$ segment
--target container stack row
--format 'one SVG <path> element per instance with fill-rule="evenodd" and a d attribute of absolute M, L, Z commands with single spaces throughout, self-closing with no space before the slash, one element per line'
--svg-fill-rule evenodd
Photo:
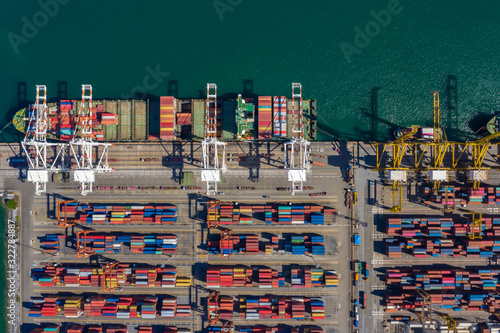
<path fill-rule="evenodd" d="M 248 287 L 252 286 L 252 269 L 244 267 L 209 267 L 207 271 L 206 282 L 208 288 L 231 287 Z"/>
<path fill-rule="evenodd" d="M 119 264 L 117 268 L 112 268 L 106 275 L 107 285 L 116 286 L 155 287 L 178 287 L 189 286 L 191 283 L 191 278 L 187 277 L 178 277 L 176 268 L 142 268 L 126 264 Z M 42 268 L 34 268 L 31 274 L 34 282 L 43 287 L 54 287 L 58 286 L 77 287 L 81 286 L 102 287 L 104 283 L 104 270 L 100 267 L 79 267 L 60 265 L 56 266 L 50 264 Z"/>
<path fill-rule="evenodd" d="M 463 292 L 451 291 L 447 292 L 439 290 L 439 291 L 427 292 L 432 299 L 432 309 L 435 311 L 449 310 L 458 311 L 485 311 L 493 313 L 500 311 L 500 296 L 493 292 L 483 293 Z M 385 299 L 387 309 L 402 309 L 414 311 L 420 311 L 423 304 L 423 299 L 421 295 L 413 291 L 407 291 L 400 293 L 387 293 Z"/>
<path fill-rule="evenodd" d="M 171 140 L 175 139 L 175 130 L 176 104 L 176 99 L 172 96 L 160 96 L 160 140 Z"/>
<path fill-rule="evenodd" d="M 284 246 L 280 248 L 280 241 L 277 236 L 272 236 L 271 242 L 259 241 L 259 235 L 235 235 L 233 234 L 226 239 L 214 240 L 209 240 L 207 249 L 208 253 L 213 254 L 221 253 L 225 256 L 242 253 L 249 254 L 257 254 L 262 253 L 269 254 L 273 254 L 273 250 L 277 250 L 278 253 L 290 253 L 293 255 L 303 255 L 307 254 L 318 255 L 326 255 L 324 236 L 296 235 L 291 235 L 287 240 L 283 240 Z"/>
<path fill-rule="evenodd" d="M 418 237 L 422 236 L 435 237 L 447 237 L 451 236 L 458 237 L 466 237 L 474 231 L 475 234 L 490 237 L 496 237 L 500 236 L 500 218 L 496 217 L 482 217 L 481 222 L 481 227 L 478 225 L 474 226 L 471 220 L 465 219 L 459 221 L 455 221 L 451 218 L 435 217 L 406 217 L 402 218 L 387 218 L 386 231 L 388 235 L 393 236 L 400 235 L 404 237 Z"/>
<path fill-rule="evenodd" d="M 301 268 L 297 269 L 292 269 L 291 272 L 292 275 L 291 278 L 292 287 L 297 288 L 323 287 L 323 286 L 330 287 L 338 286 L 338 277 L 336 273 L 332 271 L 325 271 L 321 268 Z"/>
<path fill-rule="evenodd" d="M 491 258 L 495 254 L 500 252 L 500 238 L 491 239 L 473 240 L 467 238 L 459 239 L 448 239 L 400 238 L 402 239 L 390 238 L 392 239 L 385 239 L 388 257 L 401 257 L 402 249 L 406 249 L 415 257 L 419 257 L 424 258 L 428 256 L 435 257 L 445 256 L 477 258 Z M 400 252 L 397 251 L 397 247 L 400 247 Z"/>
<path fill-rule="evenodd" d="M 238 327 L 236 331 L 242 333 L 287 333 L 285 332 L 294 333 L 323 333 L 323 329 L 319 327 L 313 326 L 291 326 L 289 327 L 285 325 L 281 325 L 276 327 L 271 327 L 259 325 L 257 326 L 248 326 Z M 208 333 L 221 333 L 221 327 L 213 326 L 208 326 Z"/>
<path fill-rule="evenodd" d="M 457 207 L 466 207 L 463 205 L 477 205 L 484 204 L 493 205 L 500 204 L 500 187 L 481 187 L 477 189 L 473 189 L 472 187 L 451 187 L 441 187 L 436 195 L 430 187 L 424 188 L 424 196 L 427 202 L 433 202 L 445 205 L 454 205 Z"/>
<path fill-rule="evenodd" d="M 274 96 L 273 101 L 273 115 L 274 113 L 273 122 L 273 137 L 285 138 L 287 133 L 287 98 L 284 96 Z"/>
<path fill-rule="evenodd" d="M 61 113 L 60 114 L 60 139 L 64 141 L 68 141 L 72 139 L 74 134 L 74 123 L 69 111 L 74 110 L 74 100 L 62 100 L 60 106 Z"/>
<path fill-rule="evenodd" d="M 177 252 L 177 237 L 174 235 L 118 235 L 118 236 L 110 234 L 89 234 L 85 235 L 79 234 L 79 241 L 81 246 L 85 246 L 85 254 L 100 253 L 120 253 L 122 243 L 126 243 L 130 245 L 130 249 L 133 253 L 152 254 L 172 254 Z"/>
<path fill-rule="evenodd" d="M 159 302 L 158 297 L 135 297 L 96 296 L 82 297 L 60 298 L 56 296 L 47 296 L 45 297 L 35 297 L 32 301 L 32 306 L 29 312 L 29 317 L 55 316 L 60 314 L 67 318 L 75 318 L 81 316 L 82 314 L 86 317 L 112 317 L 120 319 L 136 318 L 153 319 L 159 314 L 160 317 L 175 317 L 190 316 L 190 305 L 178 305 L 175 298 L 165 298 L 163 302 Z M 172 304 L 172 299 L 175 305 L 173 313 L 167 311 L 163 314 L 164 309 L 167 309 L 166 304 Z"/>
<path fill-rule="evenodd" d="M 323 298 L 289 297 L 274 297 L 260 296 L 248 297 L 239 297 L 239 309 L 237 310 L 240 319 L 248 319 L 252 320 L 267 319 L 288 319 L 303 320 L 307 318 L 315 320 L 321 320 L 325 318 Z"/>
<path fill-rule="evenodd" d="M 263 221 L 267 224 L 300 224 L 309 223 L 315 225 L 324 225 L 324 215 L 332 215 L 336 214 L 336 210 L 332 208 L 328 208 L 320 205 L 316 206 L 302 205 L 284 206 L 286 205 L 238 205 L 222 204 L 219 206 L 220 220 L 220 224 L 250 224 L 259 220 Z M 215 212 L 208 212 L 213 214 Z"/>
<path fill-rule="evenodd" d="M 285 280 L 284 273 L 270 268 L 254 267 L 214 267 L 210 266 L 207 270 L 206 282 L 208 288 L 231 287 L 253 287 L 252 281 L 257 282 L 260 288 L 272 288 L 285 287 Z M 321 268 L 292 268 L 290 271 L 290 283 L 292 287 L 299 288 L 324 287 L 338 287 L 339 278 L 335 271 L 328 271 Z"/>
<path fill-rule="evenodd" d="M 475 269 L 467 270 L 456 268 L 452 269 L 430 270 L 426 269 L 386 269 L 386 283 L 389 288 L 400 288 L 404 290 L 411 290 L 422 289 L 426 291 L 439 290 L 461 290 L 465 291 L 476 290 L 481 290 L 485 291 L 490 290 L 496 290 L 497 283 L 500 283 L 500 270 L 490 269 Z"/>
<path fill-rule="evenodd" d="M 325 255 L 324 236 L 310 236 L 306 235 L 304 236 L 291 236 L 290 242 L 287 242 L 285 246 L 285 251 L 290 252 L 294 255 L 303 255 L 307 254 L 318 255 Z"/>
<path fill-rule="evenodd" d="M 258 99 L 258 140 L 268 140 L 272 138 L 272 128 L 273 120 L 272 107 L 272 103 L 271 105 L 272 100 L 271 96 L 259 96 Z"/>
<path fill-rule="evenodd" d="M 119 238 L 122 237 L 125 242 L 129 242 L 130 244 L 131 251 L 135 253 L 164 255 L 167 254 L 173 254 L 177 252 L 177 237 L 174 235 L 143 235 L 143 236 L 119 236 Z M 124 238 L 128 237 L 128 239 Z"/>
<path fill-rule="evenodd" d="M 177 222 L 177 207 L 174 205 L 97 205 L 71 202 L 61 206 L 61 217 L 65 214 L 69 222 L 75 222 L 83 224 L 128 224 L 132 223 L 161 224 L 173 224 Z"/>
<path fill-rule="evenodd" d="M 54 254 L 55 254 L 60 251 L 60 243 L 65 239 L 65 235 L 53 234 L 46 234 L 41 240 L 41 247 L 45 253 Z"/>
<path fill-rule="evenodd" d="M 412 237 L 425 235 L 431 237 L 444 237 L 454 235 L 456 228 L 462 227 L 462 225 L 458 226 L 458 222 L 456 226 L 455 226 L 452 218 L 436 217 L 405 217 L 401 218 L 386 218 L 386 231 L 389 236 L 399 235 L 406 237 Z M 461 229 L 459 229 L 460 233 Z"/>
<path fill-rule="evenodd" d="M 98 325 L 87 325 L 87 326 L 75 324 L 72 325 L 66 329 L 62 329 L 60 325 L 49 324 L 42 327 L 37 327 L 29 333 L 128 333 L 128 329 L 127 326 L 118 324 Z"/>

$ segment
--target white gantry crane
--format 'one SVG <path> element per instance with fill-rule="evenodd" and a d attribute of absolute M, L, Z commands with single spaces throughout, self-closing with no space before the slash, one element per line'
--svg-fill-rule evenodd
<path fill-rule="evenodd" d="M 49 172 L 57 172 L 64 168 L 64 160 L 62 166 L 55 166 L 61 154 L 64 158 L 64 150 L 65 144 L 59 143 L 51 143 L 47 142 L 47 130 L 48 126 L 47 105 L 47 90 L 45 85 L 36 85 L 36 103 L 33 111 L 30 107 L 29 122 L 26 129 L 25 137 L 21 143 L 29 164 L 27 174 L 28 181 L 34 182 L 35 188 L 35 194 L 40 195 L 46 191 L 46 185 L 49 180 Z M 50 163 L 47 160 L 47 147 L 55 148 L 51 151 L 55 156 Z"/>
<path fill-rule="evenodd" d="M 74 181 L 79 182 L 81 186 L 81 194 L 84 196 L 92 192 L 93 184 L 95 181 L 95 171 L 99 173 L 113 171 L 109 166 L 108 161 L 108 148 L 111 144 L 107 143 L 95 142 L 92 130 L 92 85 L 82 85 L 82 100 L 80 105 L 77 110 L 75 133 L 70 144 L 72 153 L 77 163 L 74 173 Z M 94 147 L 97 158 L 99 152 L 99 148 L 102 148 L 99 159 L 94 165 Z"/>
<path fill-rule="evenodd" d="M 303 184 L 307 179 L 307 174 L 310 170 L 309 157 L 309 148 L 310 142 L 306 140 L 304 136 L 303 121 L 302 98 L 302 85 L 299 83 L 292 83 L 292 139 L 284 144 L 284 167 L 288 173 L 288 181 L 292 182 L 292 196 L 297 192 L 303 192 Z"/>
<path fill-rule="evenodd" d="M 207 83 L 207 95 L 205 115 L 205 130 L 204 139 L 201 143 L 202 147 L 201 172 L 201 180 L 206 182 L 207 190 L 207 195 L 213 195 L 217 194 L 217 185 L 221 178 L 221 172 L 226 172 L 227 170 L 225 162 L 226 148 L 226 143 L 217 140 L 217 86 L 213 83 Z M 219 163 L 219 154 L 222 150 L 221 161 Z"/>

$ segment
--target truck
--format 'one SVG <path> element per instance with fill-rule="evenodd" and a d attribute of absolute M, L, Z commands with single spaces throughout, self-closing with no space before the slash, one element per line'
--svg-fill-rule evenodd
<path fill-rule="evenodd" d="M 360 235 L 356 233 L 353 237 L 355 247 L 356 246 L 360 246 L 361 244 L 361 240 Z"/>
<path fill-rule="evenodd" d="M 359 272 L 359 262 L 360 261 L 356 260 L 354 262 L 354 272 L 357 273 Z"/>
<path fill-rule="evenodd" d="M 309 148 L 309 152 L 324 152 L 324 148 Z"/>
<path fill-rule="evenodd" d="M 369 266 L 368 262 L 365 262 L 365 270 L 364 268 L 365 276 L 365 280 L 368 281 L 369 281 Z"/>
<path fill-rule="evenodd" d="M 362 309 L 365 310 L 366 310 L 367 302 L 367 293 L 364 291 L 362 291 L 363 295 L 362 302 Z"/>
<path fill-rule="evenodd" d="M 315 193 L 310 193 L 309 196 L 312 197 L 321 196 L 325 196 L 329 193 L 325 192 L 319 192 Z"/>
<path fill-rule="evenodd" d="M 25 157 L 19 156 L 21 157 L 12 157 L 7 159 L 9 166 L 17 168 L 18 167 L 23 167 L 27 166 L 27 161 Z"/>
<path fill-rule="evenodd" d="M 354 286 L 357 287 L 358 285 L 359 276 L 358 273 L 354 273 Z"/>

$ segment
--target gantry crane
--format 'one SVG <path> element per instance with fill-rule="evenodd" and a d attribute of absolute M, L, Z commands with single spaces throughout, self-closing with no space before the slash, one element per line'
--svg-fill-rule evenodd
<path fill-rule="evenodd" d="M 481 182 L 488 179 L 488 168 L 482 166 L 483 162 L 490 147 L 491 141 L 499 137 L 500 137 L 500 131 L 493 134 L 490 134 L 484 137 L 474 141 L 467 142 L 463 144 L 463 149 L 455 160 L 455 154 L 453 154 L 453 167 L 456 168 L 463 154 L 469 146 L 471 149 L 472 161 L 472 165 L 466 168 L 469 172 L 468 179 L 473 182 L 473 188 L 475 189 L 479 188 Z M 455 149 L 452 151 L 455 152 Z"/>
<path fill-rule="evenodd" d="M 377 156 L 376 163 L 376 170 L 388 170 L 388 178 L 392 183 L 391 191 L 392 193 L 392 207 L 390 210 L 393 212 L 400 212 L 402 209 L 402 191 L 401 182 L 406 182 L 407 178 L 407 172 L 408 168 L 401 168 L 401 162 L 408 148 L 411 144 L 406 141 L 411 138 L 419 131 L 419 127 L 415 125 L 412 125 L 410 130 L 405 134 L 391 142 L 380 144 L 376 144 L 376 152 Z M 392 167 L 386 168 L 381 168 L 384 153 L 388 147 L 392 147 Z M 383 147 L 381 151 L 380 148 L 381 144 Z M 396 197 L 397 195 L 399 198 L 397 201 Z"/>
<path fill-rule="evenodd" d="M 48 117 L 47 112 L 47 90 L 45 85 L 36 85 L 36 102 L 33 110 L 30 111 L 29 119 L 29 123 L 26 129 L 25 137 L 21 143 L 25 154 L 29 163 L 27 175 L 28 181 L 32 181 L 35 186 L 35 194 L 40 195 L 46 191 L 46 185 L 49 180 L 49 172 L 58 172 L 65 168 L 63 160 L 62 166 L 55 166 L 61 154 L 64 158 L 64 149 L 66 145 L 61 143 L 51 143 L 47 142 Z M 51 147 L 55 148 L 55 157 L 50 164 L 47 160 L 47 148 Z M 32 154 L 31 148 L 34 148 L 34 154 Z"/>
<path fill-rule="evenodd" d="M 432 298 L 427 292 L 421 289 L 417 289 L 416 291 L 422 298 L 422 304 L 421 313 L 419 314 L 417 313 L 421 320 L 423 325 L 427 323 L 431 323 L 432 319 L 432 307 L 431 309 Z M 428 315 L 426 313 L 426 308 L 428 307 L 427 311 Z"/>
<path fill-rule="evenodd" d="M 457 326 L 456 321 L 447 314 L 441 314 L 440 317 L 444 319 L 446 321 L 447 325 L 447 333 L 456 333 L 456 330 Z"/>
<path fill-rule="evenodd" d="M 201 180 L 206 182 L 207 190 L 207 195 L 213 195 L 217 194 L 217 190 L 218 184 L 221 180 L 221 172 L 226 172 L 227 170 L 225 162 L 226 147 L 226 143 L 222 142 L 217 139 L 217 85 L 213 83 L 207 83 L 207 95 L 205 115 L 205 132 L 204 139 L 201 143 L 202 147 L 201 172 Z M 219 162 L 219 149 L 222 149 L 222 157 L 221 162 Z"/>
<path fill-rule="evenodd" d="M 82 85 L 82 99 L 76 119 L 76 123 L 75 134 L 70 144 L 72 152 L 77 164 L 76 170 L 74 170 L 74 180 L 80 183 L 82 196 L 92 192 L 93 184 L 95 181 L 95 172 L 100 173 L 114 171 L 109 167 L 108 160 L 108 151 L 109 143 L 103 143 L 94 141 L 94 135 L 92 131 L 92 85 Z M 99 159 L 94 163 L 93 149 L 96 148 L 96 157 L 99 147 L 103 148 Z"/>
<path fill-rule="evenodd" d="M 219 227 L 221 234 L 220 246 L 221 258 L 227 257 L 229 260 L 231 257 L 232 253 L 232 246 L 231 238 L 232 230 L 224 228 Z M 228 253 L 226 256 L 223 252 L 224 244 L 225 243 L 227 243 Z"/>
<path fill-rule="evenodd" d="M 309 155 L 309 150 L 310 142 L 304 137 L 303 118 L 303 114 L 302 85 L 299 83 L 292 83 L 292 139 L 284 144 L 284 169 L 288 169 L 288 181 L 292 182 L 292 196 L 297 192 L 303 192 L 303 183 L 307 181 L 307 174 L 310 170 Z"/>
<path fill-rule="evenodd" d="M 90 229 L 88 230 L 80 231 L 76 233 L 76 238 L 77 242 L 76 249 L 77 258 L 86 257 L 88 257 L 94 254 L 96 252 L 92 251 L 91 253 L 87 253 L 87 246 L 86 248 L 87 242 L 87 235 L 95 230 Z M 81 237 L 82 235 L 83 233 L 83 237 Z"/>
<path fill-rule="evenodd" d="M 75 223 L 73 223 L 68 220 L 67 213 L 66 209 L 65 208 L 63 212 L 64 216 L 62 219 L 61 215 L 61 211 L 63 207 L 66 208 L 66 205 L 70 203 L 76 202 L 75 200 L 72 200 L 68 201 L 59 201 L 57 204 L 57 226 L 58 228 L 62 227 L 66 228 L 75 225 Z"/>
<path fill-rule="evenodd" d="M 224 333 L 232 333 L 233 331 L 232 322 L 230 321 L 225 320 L 221 320 L 221 321 L 223 324 L 222 329 L 221 327 L 221 332 Z"/>
<path fill-rule="evenodd" d="M 118 288 L 119 284 L 118 283 L 118 279 L 116 279 L 116 285 L 113 286 L 112 281 L 112 270 L 117 266 L 118 266 L 119 262 L 114 262 L 110 263 L 107 263 L 103 265 L 102 264 L 103 276 L 103 283 L 102 288 L 103 286 L 103 292 L 110 290 L 108 291 L 113 291 Z M 109 276 L 109 281 L 107 280 L 107 276 Z"/>
<path fill-rule="evenodd" d="M 220 222 L 219 201 L 217 200 L 211 200 L 207 202 L 207 226 L 209 229 L 212 228 L 216 228 L 219 226 Z"/>
<path fill-rule="evenodd" d="M 433 128 L 432 159 L 432 163 L 430 169 L 430 179 L 433 183 L 434 192 L 436 195 L 442 181 L 447 181 L 448 179 L 447 171 L 450 168 L 443 168 L 442 165 L 446 152 L 450 144 L 447 139 L 445 133 L 440 124 L 440 110 L 439 95 L 437 91 L 432 91 L 433 99 Z"/>
<path fill-rule="evenodd" d="M 208 326 L 215 325 L 220 321 L 222 323 L 221 332 L 224 333 L 229 333 L 233 332 L 232 322 L 230 321 L 220 319 L 220 306 L 219 299 L 220 293 L 215 291 L 211 291 L 209 295 L 207 302 Z M 213 301 L 213 307 L 209 304 Z"/>
<path fill-rule="evenodd" d="M 209 295 L 207 302 L 208 325 L 215 325 L 219 321 L 220 315 L 219 316 L 220 311 L 219 298 L 220 293 L 216 291 L 212 291 Z M 211 302 L 215 303 L 213 309 L 210 304 Z"/>
<path fill-rule="evenodd" d="M 470 228 L 468 236 L 470 240 L 478 239 L 482 239 L 482 213 L 478 213 L 471 211 L 468 212 L 472 215 L 471 218 Z M 476 231 L 477 228 L 477 233 Z"/>

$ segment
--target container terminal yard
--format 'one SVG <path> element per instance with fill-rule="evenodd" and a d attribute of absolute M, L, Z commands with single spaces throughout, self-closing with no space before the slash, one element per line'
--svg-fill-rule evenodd
<path fill-rule="evenodd" d="M 435 121 L 432 129 L 414 126 L 396 131 L 392 142 L 319 142 L 304 134 L 315 130 L 312 122 L 305 128 L 302 107 L 289 109 L 278 97 L 272 127 L 273 139 L 260 138 L 270 120 L 271 98 L 259 98 L 264 117 L 257 121 L 257 131 L 241 119 L 255 110 L 255 105 L 238 97 L 234 140 L 226 140 L 218 133 L 216 87 L 208 85 L 204 129 L 199 131 L 202 141 L 176 140 L 177 130 L 160 127 L 164 140 L 108 143 L 92 134 L 92 96 L 84 86 L 80 113 L 74 116 L 74 131 L 59 127 L 60 135 L 72 136 L 58 141 L 47 140 L 48 117 L 43 118 L 43 85 L 39 91 L 25 139 L 19 144 L 0 144 L 1 188 L 5 196 L 19 199 L 19 242 L 20 306 L 18 329 L 23 332 L 338 332 L 498 332 L 497 317 L 500 310 L 498 254 L 500 250 L 500 218 L 497 206 L 500 202 L 497 131 L 465 142 L 449 142 L 440 123 L 438 92 L 430 94 L 428 111 Z M 292 98 L 301 106 L 302 94 L 294 83 Z"/>

